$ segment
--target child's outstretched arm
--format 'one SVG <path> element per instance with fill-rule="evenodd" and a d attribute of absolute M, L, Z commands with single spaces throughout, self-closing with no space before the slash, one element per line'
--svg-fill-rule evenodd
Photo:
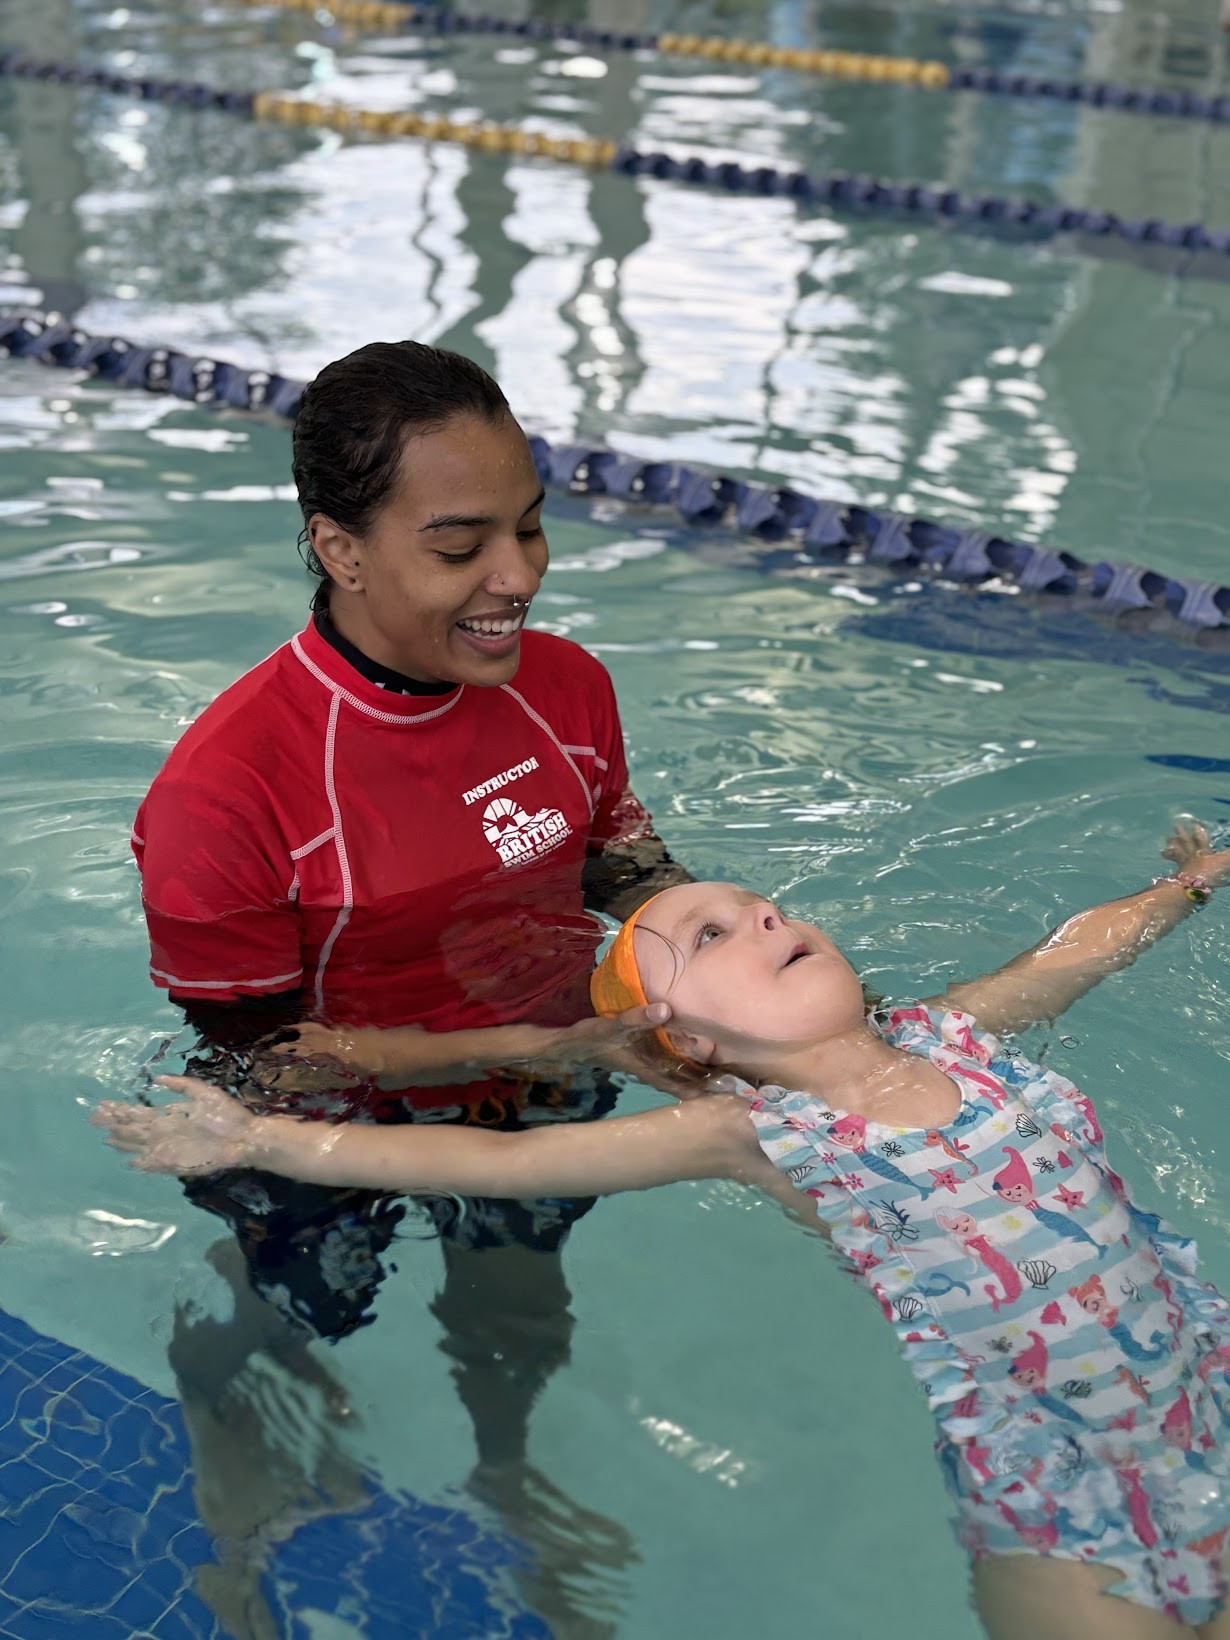
<path fill-rule="evenodd" d="M 425 1192 L 526 1199 L 547 1195 L 582 1196 L 640 1189 L 683 1180 L 726 1177 L 773 1188 L 781 1176 L 759 1149 L 745 1099 L 731 1095 L 712 1095 L 651 1112 L 592 1123 L 551 1125 L 509 1133 L 438 1125 L 392 1127 L 351 1123 L 332 1125 L 287 1117 L 254 1115 L 236 1099 L 194 1078 L 162 1077 L 159 1084 L 186 1096 L 182 1102 L 157 1108 L 104 1101 L 91 1119 L 108 1130 L 108 1143 L 132 1156 L 132 1165 L 143 1170 L 188 1175 L 248 1166 L 320 1184 L 364 1187 L 396 1193 Z"/>
<path fill-rule="evenodd" d="M 1093 907 L 1068 919 L 1038 944 L 993 973 L 973 981 L 953 983 L 933 1004 L 952 1006 L 969 1013 L 996 1035 L 1019 1030 L 1037 1021 L 1054 1019 L 1107 975 L 1125 967 L 1198 908 L 1210 891 L 1230 880 L 1230 851 L 1214 851 L 1203 825 L 1177 825 L 1162 853 L 1177 865 L 1176 873 L 1133 895 Z"/>

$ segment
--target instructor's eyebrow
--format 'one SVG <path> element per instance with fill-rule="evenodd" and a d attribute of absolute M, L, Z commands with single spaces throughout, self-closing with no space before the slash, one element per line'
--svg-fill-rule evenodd
<path fill-rule="evenodd" d="M 490 515 L 441 514 L 432 518 L 419 528 L 418 533 L 468 527 L 478 527 L 491 524 L 493 520 Z"/>
<path fill-rule="evenodd" d="M 434 516 L 419 528 L 417 533 L 460 528 L 472 528 L 490 525 L 495 521 L 491 515 L 470 515 L 447 513 Z M 519 517 L 523 518 L 542 504 L 546 494 L 545 489 L 540 489 L 537 495 L 523 510 Z"/>

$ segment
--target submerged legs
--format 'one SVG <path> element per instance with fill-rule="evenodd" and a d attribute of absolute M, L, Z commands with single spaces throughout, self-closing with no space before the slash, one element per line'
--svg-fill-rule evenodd
<path fill-rule="evenodd" d="M 613 1634 L 621 1593 L 618 1576 L 637 1558 L 632 1538 L 617 1523 L 580 1507 L 527 1461 L 529 1418 L 538 1396 L 554 1372 L 568 1362 L 574 1322 L 559 1252 L 513 1245 L 467 1249 L 445 1241 L 445 1281 L 432 1309 L 445 1331 L 440 1347 L 453 1360 L 453 1378 L 474 1426 L 478 1460 L 468 1486 L 472 1494 L 493 1509 L 531 1557 L 517 1576 L 524 1599 L 550 1623 L 559 1640 L 595 1640 Z"/>
<path fill-rule="evenodd" d="M 252 1250 L 227 1239 L 214 1245 L 208 1258 L 233 1293 L 234 1314 L 225 1321 L 177 1310 L 169 1353 L 192 1446 L 199 1516 L 215 1540 L 217 1560 L 199 1573 L 200 1593 L 235 1640 L 278 1640 L 279 1630 L 260 1583 L 272 1549 L 311 1517 L 362 1508 L 367 1498 L 363 1474 L 337 1438 L 351 1416 L 343 1388 L 320 1359 L 310 1327 L 288 1318 L 252 1285 Z M 560 1640 L 606 1640 L 621 1602 L 620 1574 L 637 1558 L 631 1538 L 619 1525 L 574 1503 L 527 1460 L 529 1421 L 537 1398 L 555 1371 L 568 1362 L 574 1322 L 559 1252 L 514 1245 L 471 1248 L 444 1240 L 444 1279 L 432 1309 L 444 1332 L 440 1347 L 452 1362 L 454 1382 L 473 1424 L 478 1458 L 467 1487 L 527 1552 L 515 1574 L 523 1600 L 547 1620 Z M 362 1294 L 374 1293 L 373 1269 L 353 1255 L 344 1266 Z M 426 1415 L 411 1397 L 399 1396 L 402 1417 Z"/>
<path fill-rule="evenodd" d="M 169 1352 L 193 1455 L 198 1513 L 214 1540 L 217 1561 L 200 1569 L 197 1582 L 202 1597 L 234 1640 L 279 1640 L 281 1632 L 260 1588 L 270 1549 L 312 1516 L 360 1508 L 368 1496 L 360 1470 L 337 1446 L 330 1426 L 350 1416 L 343 1389 L 310 1351 L 308 1330 L 293 1325 L 250 1289 L 240 1249 L 227 1239 L 214 1245 L 208 1257 L 234 1294 L 234 1316 L 223 1322 L 177 1310 Z"/>

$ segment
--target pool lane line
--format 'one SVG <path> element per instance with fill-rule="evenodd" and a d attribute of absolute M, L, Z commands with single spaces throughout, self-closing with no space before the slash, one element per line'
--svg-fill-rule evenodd
<path fill-rule="evenodd" d="M 722 192 L 781 197 L 848 210 L 881 211 L 906 220 L 922 218 L 1021 231 L 1029 241 L 1068 233 L 1230 257 L 1230 232 L 1151 218 L 1126 219 L 1100 209 L 1037 204 L 1032 201 L 838 173 L 820 175 L 638 149 L 609 139 L 559 137 L 493 122 L 457 122 L 442 116 L 360 109 L 272 92 L 224 91 L 202 83 L 125 75 L 98 68 L 39 60 L 0 50 L 0 75 L 54 82 L 195 108 L 212 108 L 244 114 L 257 120 L 331 130 L 349 136 L 374 136 L 454 143 L 493 154 L 544 158 L 634 177 L 645 177 Z"/>
<path fill-rule="evenodd" d="M 949 85 L 952 71 L 942 62 L 876 54 L 772 45 L 768 43 L 666 32 L 626 32 L 583 24 L 534 19 L 518 19 L 394 3 L 390 0 L 243 0 L 247 5 L 304 13 L 318 22 L 325 15 L 335 22 L 395 31 L 502 36 L 546 41 L 565 40 L 601 51 L 645 52 L 757 67 L 775 67 L 844 80 L 918 85 L 941 90 Z"/>
<path fill-rule="evenodd" d="M 772 67 L 844 81 L 919 87 L 954 92 L 974 92 L 1013 99 L 1046 100 L 1146 116 L 1230 123 L 1230 95 L 1213 95 L 1160 87 L 1132 87 L 1096 80 L 1070 79 L 1002 72 L 991 67 L 951 66 L 939 61 L 819 48 L 793 47 L 719 37 L 668 33 L 629 33 L 582 24 L 533 19 L 524 20 L 395 3 L 391 0 L 242 0 L 249 6 L 303 13 L 317 21 L 327 16 L 335 22 L 394 32 L 421 32 L 445 35 L 477 35 L 575 43 L 599 52 L 640 52 L 755 68 Z"/>
<path fill-rule="evenodd" d="M 978 529 L 959 529 L 924 518 L 871 509 L 844 500 L 817 498 L 787 487 L 753 483 L 671 461 L 653 461 L 586 444 L 557 444 L 530 434 L 530 446 L 542 483 L 580 497 L 606 497 L 671 511 L 689 528 L 731 530 L 779 547 L 783 567 L 861 562 L 911 577 L 923 573 L 969 585 L 996 585 L 1111 613 L 1150 612 L 1205 631 L 1230 628 L 1230 586 L 1164 575 L 1141 566 L 1087 561 L 1065 551 L 1013 541 Z M 0 313 L 0 355 L 83 371 L 106 382 L 166 394 L 198 405 L 266 413 L 294 421 L 305 384 L 272 371 L 247 369 L 211 357 L 91 335 L 48 313 Z"/>

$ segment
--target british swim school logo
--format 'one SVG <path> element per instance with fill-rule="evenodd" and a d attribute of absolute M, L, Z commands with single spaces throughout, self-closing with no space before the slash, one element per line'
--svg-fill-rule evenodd
<path fill-rule="evenodd" d="M 482 816 L 484 834 L 499 856 L 502 864 L 508 866 L 520 865 L 543 857 L 564 842 L 571 833 L 571 828 L 561 811 L 546 807 L 531 815 L 510 798 L 496 798 L 487 805 Z"/>

